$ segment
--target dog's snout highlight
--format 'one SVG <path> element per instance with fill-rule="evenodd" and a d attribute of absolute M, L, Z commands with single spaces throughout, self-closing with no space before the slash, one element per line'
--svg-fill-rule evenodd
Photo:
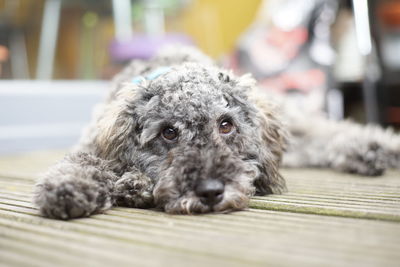
<path fill-rule="evenodd" d="M 203 180 L 199 182 L 195 188 L 195 192 L 198 197 L 199 197 L 201 202 L 206 205 L 211 206 L 213 206 L 217 204 L 222 201 L 223 197 L 224 189 L 224 185 L 221 181 L 214 179 L 206 179 L 208 180 Z"/>

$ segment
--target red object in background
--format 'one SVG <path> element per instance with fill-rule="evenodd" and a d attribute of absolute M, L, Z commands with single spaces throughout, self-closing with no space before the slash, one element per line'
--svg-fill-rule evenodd
<path fill-rule="evenodd" d="M 397 1 L 392 1 L 381 5 L 379 9 L 379 18 L 380 16 L 382 22 L 386 24 L 387 26 L 396 27 L 400 27 L 400 3 Z"/>
<path fill-rule="evenodd" d="M 259 85 L 267 90 L 276 91 L 280 93 L 286 93 L 293 90 L 297 90 L 301 92 L 306 94 L 312 91 L 322 87 L 325 85 L 325 74 L 322 70 L 318 69 L 312 69 L 308 70 L 295 72 L 288 72 L 269 78 L 264 79 L 259 82 Z"/>
<path fill-rule="evenodd" d="M 387 123 L 388 122 L 394 124 L 399 124 L 400 126 L 400 107 L 388 107 L 386 110 Z"/>
<path fill-rule="evenodd" d="M 1 45 L 0 46 L 0 62 L 3 62 L 8 60 L 9 51 L 8 50 L 5 46 Z"/>
<path fill-rule="evenodd" d="M 272 27 L 274 28 L 269 29 L 266 39 L 266 46 L 271 45 L 277 47 L 282 53 L 286 55 L 288 59 L 291 59 L 297 55 L 299 50 L 301 46 L 305 44 L 308 38 L 308 32 L 306 28 L 299 27 L 289 31 L 285 31 L 276 27 Z"/>
<path fill-rule="evenodd" d="M 7 61 L 9 56 L 9 51 L 5 46 L 1 45 L 0 46 L 0 78 L 2 74 L 2 63 Z"/>

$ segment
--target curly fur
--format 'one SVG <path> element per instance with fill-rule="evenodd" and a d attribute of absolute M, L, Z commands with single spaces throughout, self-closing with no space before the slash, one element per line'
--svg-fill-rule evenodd
<path fill-rule="evenodd" d="M 114 80 L 113 87 L 106 101 L 97 107 L 93 121 L 86 131 L 76 149 L 61 162 L 49 169 L 37 184 L 34 201 L 44 216 L 65 219 L 85 216 L 103 211 L 115 205 L 143 208 L 157 207 L 170 213 L 183 214 L 214 212 L 224 212 L 243 209 L 247 207 L 250 196 L 286 192 L 285 181 L 278 171 L 282 158 L 287 166 L 305 166 L 328 167 L 343 171 L 369 175 L 380 175 L 386 167 L 398 166 L 400 151 L 400 138 L 394 134 L 376 127 L 364 128 L 348 122 L 331 122 L 319 117 L 308 115 L 299 115 L 298 111 L 277 97 L 261 95 L 255 85 L 255 81 L 248 75 L 238 77 L 214 65 L 210 59 L 193 48 L 166 49 L 150 61 L 134 61 Z M 216 179 L 224 185 L 223 199 L 214 205 L 204 204 L 196 194 L 195 189 L 199 182 L 208 179 Z M 143 79 L 141 83 L 131 83 L 134 77 L 147 75 L 161 66 L 171 67 L 168 72 L 152 80 Z M 178 133 L 177 139 L 172 141 L 163 138 L 160 131 L 167 126 L 175 128 Z M 229 120 L 233 125 L 233 131 L 228 134 L 220 134 L 218 127 L 222 120 Z"/>

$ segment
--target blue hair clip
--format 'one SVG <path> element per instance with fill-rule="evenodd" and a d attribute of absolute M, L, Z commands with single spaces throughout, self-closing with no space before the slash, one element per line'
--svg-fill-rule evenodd
<path fill-rule="evenodd" d="M 157 69 L 156 70 L 149 74 L 144 77 L 140 76 L 134 77 L 131 81 L 132 83 L 139 84 L 144 80 L 154 80 L 160 76 L 169 72 L 171 68 L 169 67 L 161 67 Z"/>

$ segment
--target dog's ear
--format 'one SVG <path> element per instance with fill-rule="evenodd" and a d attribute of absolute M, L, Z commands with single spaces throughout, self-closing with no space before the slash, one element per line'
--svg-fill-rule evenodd
<path fill-rule="evenodd" d="M 116 99 L 114 100 L 105 107 L 103 114 L 97 122 L 97 135 L 95 141 L 97 153 L 101 157 L 105 159 L 121 161 L 126 161 L 129 156 L 127 153 L 130 148 L 134 146 L 135 139 L 134 132 L 137 125 L 137 117 L 135 114 L 135 108 L 134 104 L 138 96 L 137 85 L 129 84 L 121 88 L 117 95 Z"/>
<path fill-rule="evenodd" d="M 261 97 L 259 97 L 253 101 L 260 110 L 259 119 L 261 134 L 262 144 L 265 149 L 260 153 L 260 160 L 262 165 L 261 170 L 262 173 L 259 178 L 255 180 L 256 192 L 262 195 L 274 193 L 282 193 L 287 191 L 285 180 L 280 174 L 279 169 L 282 157 L 286 144 L 287 132 L 281 121 L 275 108 Z"/>
<path fill-rule="evenodd" d="M 257 86 L 255 80 L 250 76 L 246 75 L 241 77 L 240 86 L 248 87 L 247 92 L 250 103 L 251 101 L 255 106 L 257 110 L 254 119 L 260 130 L 261 147 L 258 159 L 260 162 L 260 171 L 261 173 L 254 182 L 256 189 L 256 194 L 261 195 L 276 193 L 282 193 L 287 191 L 286 184 L 284 179 L 279 172 L 279 168 L 282 156 L 286 146 L 288 134 L 282 120 L 279 116 L 279 109 L 276 104 L 272 103 L 265 94 L 263 94 Z"/>

